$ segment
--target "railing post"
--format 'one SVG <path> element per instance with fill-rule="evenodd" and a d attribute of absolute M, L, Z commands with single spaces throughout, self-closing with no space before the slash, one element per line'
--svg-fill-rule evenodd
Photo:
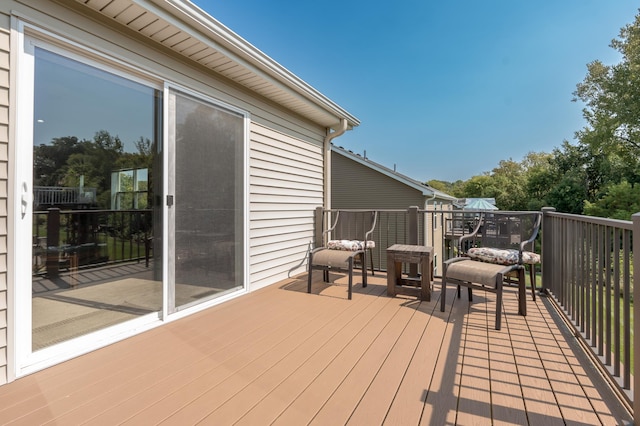
<path fill-rule="evenodd" d="M 47 275 L 50 277 L 57 277 L 59 273 L 59 251 L 58 249 L 60 245 L 59 241 L 60 227 L 60 208 L 49 208 L 47 216 L 47 228 L 46 251 L 46 265 Z"/>
<path fill-rule="evenodd" d="M 418 231 L 418 220 L 419 216 L 418 211 L 418 206 L 411 206 L 408 210 L 408 237 L 407 235 L 408 240 L 407 244 L 412 245 L 417 245 L 419 240 Z"/>
<path fill-rule="evenodd" d="M 638 325 L 640 322 L 640 297 L 640 264 L 636 265 L 635 257 L 640 256 L 640 213 L 635 213 L 632 217 L 633 230 L 632 239 L 633 237 L 632 247 L 634 256 L 633 279 L 633 314 L 634 319 L 633 342 L 634 354 L 636 354 L 633 364 L 634 370 L 633 379 L 634 383 L 632 396 L 633 400 L 632 402 L 634 417 L 634 425 L 640 425 L 640 398 L 636 398 L 636 392 L 640 390 L 640 355 L 640 328 Z"/>
<path fill-rule="evenodd" d="M 554 259 L 553 252 L 553 246 L 554 242 L 552 228 L 552 220 L 548 214 L 556 211 L 556 209 L 552 207 L 544 207 L 542 208 L 541 245 L 541 267 L 542 283 L 541 292 L 547 293 L 551 287 L 552 279 L 552 271 Z"/>
<path fill-rule="evenodd" d="M 418 210 L 420 209 L 416 206 L 411 206 L 408 210 L 408 227 L 407 244 L 412 245 L 417 245 L 419 240 L 418 229 L 419 229 L 418 224 L 419 215 Z M 409 264 L 409 277 L 418 277 L 418 264 Z"/>
<path fill-rule="evenodd" d="M 322 240 L 323 236 L 322 234 L 323 228 L 323 207 L 316 207 L 314 214 L 314 239 L 313 237 L 314 248 L 320 247 L 324 244 Z"/>

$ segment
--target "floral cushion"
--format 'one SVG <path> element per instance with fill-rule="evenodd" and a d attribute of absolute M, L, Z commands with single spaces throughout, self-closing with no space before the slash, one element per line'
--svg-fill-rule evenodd
<path fill-rule="evenodd" d="M 470 258 L 485 262 L 506 265 L 513 265 L 518 263 L 519 251 L 514 249 L 502 249 L 483 247 L 476 248 L 471 248 L 467 253 Z M 524 251 L 522 254 L 522 259 L 524 264 L 535 264 L 540 263 L 540 256 L 533 252 Z"/>
<path fill-rule="evenodd" d="M 327 244 L 327 248 L 334 250 L 354 251 L 365 250 L 365 242 L 357 240 L 330 240 Z M 375 241 L 366 241 L 366 248 L 371 249 L 375 248 Z"/>

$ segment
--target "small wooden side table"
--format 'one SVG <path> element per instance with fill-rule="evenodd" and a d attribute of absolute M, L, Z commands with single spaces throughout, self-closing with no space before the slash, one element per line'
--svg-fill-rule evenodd
<path fill-rule="evenodd" d="M 426 301 L 430 301 L 431 297 L 431 285 L 433 278 L 433 247 L 428 246 L 395 244 L 387 248 L 387 294 L 392 297 L 397 294 L 414 295 Z M 419 264 L 421 272 L 420 278 L 402 277 L 402 263 L 415 264 Z"/>

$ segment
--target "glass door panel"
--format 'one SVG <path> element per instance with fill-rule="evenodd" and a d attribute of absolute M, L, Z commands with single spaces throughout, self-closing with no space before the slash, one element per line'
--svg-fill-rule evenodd
<path fill-rule="evenodd" d="M 175 274 L 170 292 L 169 311 L 173 312 L 206 300 L 218 297 L 243 287 L 244 187 L 243 169 L 244 165 L 244 116 L 200 99 L 177 91 L 171 91 L 169 97 L 169 144 L 174 148 L 173 163 L 175 168 L 169 180 L 169 193 L 176 195 L 173 208 L 174 268 Z"/>
<path fill-rule="evenodd" d="M 34 63 L 33 148 L 33 209 L 25 220 L 31 220 L 32 245 L 31 352 L 37 351 L 148 314 L 159 315 L 163 302 L 161 240 L 162 206 L 154 200 L 162 193 L 161 144 L 161 125 L 162 91 L 60 53 L 37 47 L 33 49 Z"/>

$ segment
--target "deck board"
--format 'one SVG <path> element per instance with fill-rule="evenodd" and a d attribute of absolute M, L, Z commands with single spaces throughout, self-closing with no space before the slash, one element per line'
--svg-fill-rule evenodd
<path fill-rule="evenodd" d="M 321 282 L 319 273 L 311 294 L 306 294 L 306 275 L 301 275 L 20 379 L 0 388 L 0 424 L 199 424 L 354 424 L 423 425 L 444 424 L 618 424 L 629 419 L 622 406 L 596 376 L 567 331 L 561 331 L 543 296 L 534 303 L 528 293 L 528 316 L 517 315 L 517 290 L 505 290 L 502 330 L 494 330 L 495 297 L 491 294 L 474 293 L 474 302 L 455 297 L 454 289 L 448 289 L 446 312 L 439 312 L 440 285 L 437 281 L 429 303 L 405 296 L 387 297 L 385 274 L 377 273 L 367 288 L 355 285 L 353 300 L 347 300 L 346 277 L 332 274 L 338 281 L 330 286 Z"/>

